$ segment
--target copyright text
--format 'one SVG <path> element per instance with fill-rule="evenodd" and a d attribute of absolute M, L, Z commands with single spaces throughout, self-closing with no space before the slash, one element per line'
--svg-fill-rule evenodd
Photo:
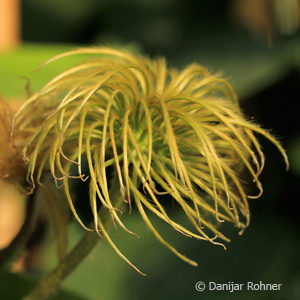
<path fill-rule="evenodd" d="M 282 287 L 282 283 L 266 283 L 261 281 L 257 282 L 247 281 L 249 282 L 243 283 L 237 283 L 233 282 L 221 283 L 214 282 L 212 281 L 205 283 L 201 281 L 198 281 L 195 285 L 195 289 L 200 292 L 207 290 L 210 291 L 224 291 L 233 292 L 245 290 L 252 291 L 280 291 Z"/>

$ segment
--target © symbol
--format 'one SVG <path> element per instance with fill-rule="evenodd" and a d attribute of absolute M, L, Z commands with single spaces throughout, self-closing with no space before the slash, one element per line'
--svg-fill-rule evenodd
<path fill-rule="evenodd" d="M 201 281 L 200 281 L 196 283 L 195 286 L 196 290 L 200 292 L 204 291 L 205 289 L 205 283 Z"/>

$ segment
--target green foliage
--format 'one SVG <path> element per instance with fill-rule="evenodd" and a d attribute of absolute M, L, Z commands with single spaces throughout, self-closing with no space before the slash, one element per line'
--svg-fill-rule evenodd
<path fill-rule="evenodd" d="M 6 272 L 0 272 L 0 279 L 1 282 L 0 287 L 0 291 L 1 299 L 20 299 L 37 283 L 32 280 L 30 280 L 23 276 Z M 76 294 L 65 290 L 61 290 L 56 293 L 51 299 L 56 300 L 84 300 L 87 298 L 79 295 L 80 293 Z M 12 281 L 14 284 L 14 286 L 11 285 Z"/>

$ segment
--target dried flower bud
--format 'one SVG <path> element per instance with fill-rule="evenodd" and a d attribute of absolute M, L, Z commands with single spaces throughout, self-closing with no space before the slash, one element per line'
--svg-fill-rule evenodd
<path fill-rule="evenodd" d="M 2 100 L 0 100 L 0 180 L 5 180 L 15 184 L 17 188 L 24 189 L 23 187 L 24 179 L 26 175 L 26 170 L 24 161 L 22 155 L 22 149 L 24 141 L 23 135 L 16 128 L 15 135 L 12 135 L 12 129 L 13 109 L 7 104 Z"/>

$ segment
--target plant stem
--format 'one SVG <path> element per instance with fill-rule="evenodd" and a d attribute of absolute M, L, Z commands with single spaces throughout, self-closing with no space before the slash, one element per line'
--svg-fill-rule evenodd
<path fill-rule="evenodd" d="M 38 300 L 47 299 L 61 284 L 64 279 L 82 262 L 95 247 L 99 240 L 99 236 L 94 232 L 90 232 L 86 231 L 81 239 L 75 247 L 71 251 L 61 262 L 55 269 L 44 278 L 40 282 L 23 300 Z"/>
<path fill-rule="evenodd" d="M 46 299 L 60 286 L 63 281 L 91 252 L 95 247 L 100 239 L 98 235 L 94 232 L 86 231 L 83 236 L 78 243 L 64 259 L 60 263 L 57 267 L 44 278 L 41 281 L 28 295 L 23 298 L 23 300 L 42 300 Z M 117 185 L 112 184 L 112 191 L 111 196 L 112 203 L 114 203 L 114 207 L 119 208 L 123 202 Z M 104 226 L 108 227 L 112 223 L 111 220 L 110 214 L 105 208 L 101 210 L 100 217 Z"/>

